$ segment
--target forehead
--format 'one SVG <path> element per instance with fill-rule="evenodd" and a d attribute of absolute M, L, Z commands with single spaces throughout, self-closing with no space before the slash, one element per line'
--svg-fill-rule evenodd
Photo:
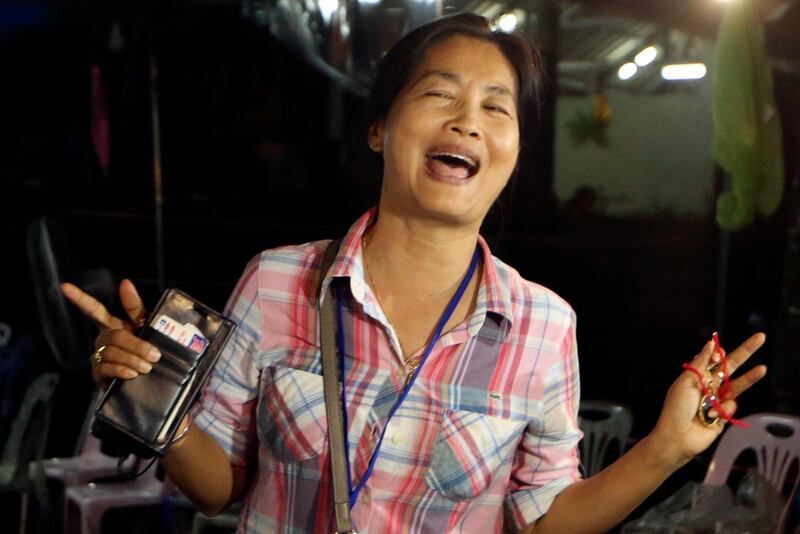
<path fill-rule="evenodd" d="M 434 44 L 427 49 L 416 67 L 410 76 L 407 85 L 412 85 L 431 72 L 439 71 L 453 74 L 465 83 L 474 81 L 487 86 L 501 86 L 507 88 L 513 95 L 517 95 L 517 81 L 514 69 L 498 45 L 487 40 L 461 35 L 456 35 Z"/>

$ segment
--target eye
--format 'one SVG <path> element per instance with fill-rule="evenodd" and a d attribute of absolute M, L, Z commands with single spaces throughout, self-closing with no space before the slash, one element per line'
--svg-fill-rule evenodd
<path fill-rule="evenodd" d="M 425 96 L 430 96 L 442 98 L 449 100 L 453 100 L 453 96 L 449 93 L 442 91 L 437 91 L 428 91 Z"/>
<path fill-rule="evenodd" d="M 510 114 L 506 108 L 500 105 L 494 104 L 486 104 L 483 108 L 491 112 L 498 112 L 510 116 Z"/>

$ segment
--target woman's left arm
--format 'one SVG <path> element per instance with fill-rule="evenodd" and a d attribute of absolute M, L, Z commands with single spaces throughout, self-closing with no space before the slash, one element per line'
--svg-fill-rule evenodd
<path fill-rule="evenodd" d="M 663 481 L 697 454 L 706 449 L 722 432 L 724 419 L 719 423 L 706 427 L 697 417 L 698 407 L 702 396 L 696 375 L 686 369 L 669 388 L 658 422 L 652 432 L 614 463 L 593 477 L 572 484 L 556 497 L 546 514 L 522 531 L 526 534 L 571 533 L 599 533 L 608 531 L 623 520 L 657 488 Z M 736 410 L 736 397 L 766 375 L 766 367 L 760 364 L 732 381 L 727 396 L 722 399 L 721 406 L 729 415 Z M 728 371 L 733 374 L 765 341 L 765 335 L 760 333 L 752 336 L 728 356 Z M 690 364 L 697 369 L 707 369 L 712 362 L 714 343 L 710 341 Z"/>

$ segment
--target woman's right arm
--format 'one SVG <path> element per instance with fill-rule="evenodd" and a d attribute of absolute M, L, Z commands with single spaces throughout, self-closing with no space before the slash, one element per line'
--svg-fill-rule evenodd
<path fill-rule="evenodd" d="M 181 436 L 168 450 L 161 463 L 170 478 L 193 503 L 206 515 L 214 515 L 223 511 L 243 494 L 248 482 L 246 467 L 231 464 L 227 454 L 213 438 L 198 428 L 187 414 L 175 436 Z M 146 311 L 133 284 L 128 280 L 123 280 L 120 285 L 120 300 L 130 320 L 126 322 L 110 314 L 104 305 L 72 284 L 62 284 L 62 291 L 67 298 L 100 326 L 101 330 L 95 342 L 95 348 L 105 347 L 101 353 L 101 361 L 92 360 L 92 375 L 95 382 L 105 387 L 112 378 L 131 379 L 139 375 L 148 373 L 160 358 L 160 353 L 153 345 L 134 336 L 133 331 L 144 322 Z"/>

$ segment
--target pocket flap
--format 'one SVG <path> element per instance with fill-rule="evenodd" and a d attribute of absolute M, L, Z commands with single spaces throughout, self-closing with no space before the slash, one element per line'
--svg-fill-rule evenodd
<path fill-rule="evenodd" d="M 514 452 L 526 425 L 524 421 L 506 419 L 470 411 L 445 409 L 440 432 L 426 477 L 428 485 L 446 497 L 456 500 L 472 499 L 489 487 L 502 466 L 509 465 L 513 460 Z"/>
<path fill-rule="evenodd" d="M 283 367 L 273 367 L 264 369 L 261 384 L 260 396 L 257 412 L 257 425 L 260 436 L 268 449 L 279 459 L 285 462 L 292 462 L 308 459 L 322 454 L 327 442 L 327 421 L 324 401 L 323 376 L 306 371 Z"/>

